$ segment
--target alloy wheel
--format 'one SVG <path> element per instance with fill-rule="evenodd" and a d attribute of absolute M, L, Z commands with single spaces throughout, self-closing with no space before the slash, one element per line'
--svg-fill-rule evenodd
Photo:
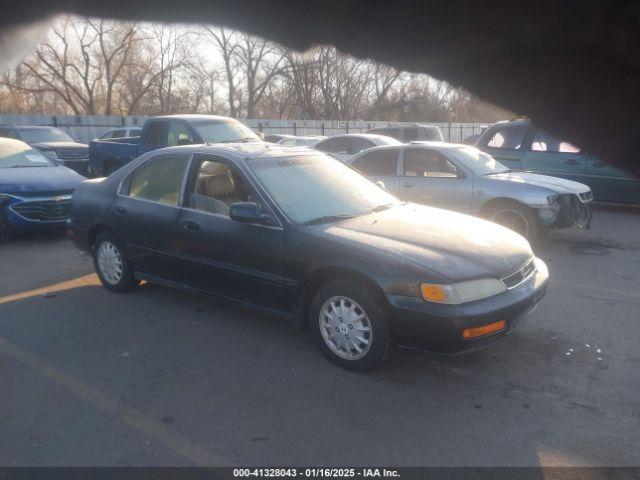
<path fill-rule="evenodd" d="M 340 296 L 334 296 L 325 301 L 321 308 L 318 321 L 323 340 L 332 352 L 341 358 L 348 360 L 358 360 L 367 354 L 371 346 L 373 335 L 371 323 L 364 309 L 356 302 L 348 297 Z"/>
<path fill-rule="evenodd" d="M 123 276 L 123 263 L 122 258 L 118 249 L 111 241 L 104 241 L 98 246 L 97 258 L 97 262 L 101 273 L 104 279 L 111 285 L 117 285 L 121 280 Z"/>

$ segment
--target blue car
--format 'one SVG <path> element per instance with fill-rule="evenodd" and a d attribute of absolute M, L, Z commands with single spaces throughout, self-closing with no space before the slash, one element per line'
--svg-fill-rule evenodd
<path fill-rule="evenodd" d="M 59 227 L 64 227 L 68 224 L 70 215 L 70 201 L 74 190 L 85 178 L 71 169 L 57 164 L 32 147 L 21 141 L 7 138 L 0 138 L 0 239 L 5 238 L 10 232 Z"/>

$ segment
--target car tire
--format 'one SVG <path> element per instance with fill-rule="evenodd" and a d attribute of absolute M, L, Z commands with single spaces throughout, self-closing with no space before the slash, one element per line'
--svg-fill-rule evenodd
<path fill-rule="evenodd" d="M 537 216 L 535 211 L 527 206 L 515 201 L 502 201 L 492 205 L 486 209 L 485 216 L 488 220 L 506 227 L 518 233 L 530 241 L 533 241 L 539 238 L 541 232 Z"/>
<path fill-rule="evenodd" d="M 139 284 L 139 281 L 135 279 L 133 270 L 130 263 L 127 258 L 122 244 L 114 235 L 109 232 L 104 232 L 99 234 L 92 246 L 92 255 L 96 272 L 103 286 L 108 290 L 119 293 L 123 293 L 131 290 Z"/>
<path fill-rule="evenodd" d="M 363 282 L 346 278 L 333 281 L 322 286 L 316 291 L 309 309 L 309 322 L 314 340 L 324 355 L 333 363 L 343 368 L 359 372 L 368 371 L 384 362 L 390 352 L 392 336 L 388 311 L 383 300 L 377 292 Z"/>

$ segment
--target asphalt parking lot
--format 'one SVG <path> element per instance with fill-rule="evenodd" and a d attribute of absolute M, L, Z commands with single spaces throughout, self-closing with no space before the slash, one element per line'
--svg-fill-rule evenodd
<path fill-rule="evenodd" d="M 510 337 L 484 351 L 457 357 L 441 357 L 399 350 L 386 365 L 366 375 L 338 369 L 323 358 L 305 333 L 284 322 L 225 303 L 148 284 L 131 294 L 115 295 L 99 286 L 89 257 L 78 252 L 65 236 L 27 236 L 0 246 L 0 465 L 340 465 L 525 466 L 536 465 L 625 466 L 640 465 L 640 288 L 640 209 L 597 209 L 591 231 L 555 233 L 535 248 L 549 266 L 552 279 L 547 296 L 525 326 Z"/>

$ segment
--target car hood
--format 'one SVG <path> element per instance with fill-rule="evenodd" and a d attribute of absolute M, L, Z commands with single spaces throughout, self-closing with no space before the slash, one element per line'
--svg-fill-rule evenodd
<path fill-rule="evenodd" d="M 6 168 L 0 169 L 0 193 L 7 193 L 12 194 L 46 192 L 74 190 L 85 178 L 69 168 L 62 166 L 53 166 L 51 167 Z"/>
<path fill-rule="evenodd" d="M 87 145 L 75 142 L 40 142 L 36 143 L 32 143 L 31 146 L 40 149 L 53 150 L 57 150 L 61 149 L 66 150 L 87 150 L 88 146 Z"/>
<path fill-rule="evenodd" d="M 496 224 L 474 217 L 450 211 L 414 204 L 406 204 L 391 209 L 322 226 L 325 234 L 360 243 L 366 246 L 380 249 L 417 264 L 452 281 L 483 277 L 501 278 L 515 271 L 533 256 L 530 245 L 523 237 L 512 231 Z"/>
<path fill-rule="evenodd" d="M 591 190 L 588 186 L 578 182 L 568 180 L 561 178 L 533 173 L 525 172 L 510 172 L 508 173 L 495 174 L 487 177 L 493 180 L 503 181 L 531 185 L 551 190 L 558 194 L 575 194 L 584 193 Z"/>

